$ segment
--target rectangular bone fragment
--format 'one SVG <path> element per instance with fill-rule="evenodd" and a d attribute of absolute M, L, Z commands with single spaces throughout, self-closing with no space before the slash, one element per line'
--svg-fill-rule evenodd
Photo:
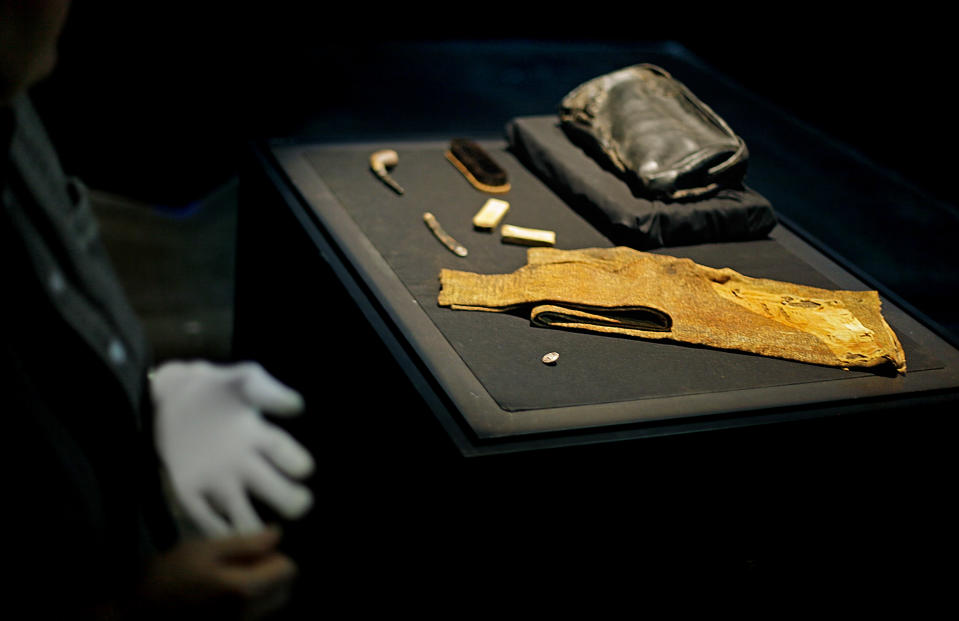
<path fill-rule="evenodd" d="M 500 199 L 490 198 L 476 214 L 473 218 L 473 224 L 475 228 L 486 230 L 492 230 L 498 225 L 509 209 L 509 203 Z"/>
<path fill-rule="evenodd" d="M 531 246 L 554 246 L 556 237 L 555 231 L 526 228 L 510 225 L 503 225 L 501 228 L 502 242 Z"/>

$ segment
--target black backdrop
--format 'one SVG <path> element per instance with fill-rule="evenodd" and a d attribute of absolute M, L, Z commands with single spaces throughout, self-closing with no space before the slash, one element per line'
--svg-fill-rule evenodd
<path fill-rule="evenodd" d="M 552 7 L 524 10 L 521 3 L 489 3 L 457 11 L 385 5 L 302 8 L 310 3 L 269 2 L 256 10 L 219 3 L 144 0 L 136 3 L 75 3 L 63 40 L 59 70 L 36 93 L 66 160 L 94 183 L 165 202 L 183 201 L 234 171 L 236 147 L 251 138 L 300 134 L 315 119 L 341 114 L 337 132 L 342 137 L 366 128 L 349 110 L 376 111 L 390 129 L 423 130 L 442 122 L 435 112 L 412 119 L 403 107 L 415 105 L 393 97 L 389 87 L 412 76 L 420 89 L 448 90 L 450 80 L 480 79 L 468 53 L 458 58 L 459 66 L 430 84 L 430 72 L 441 68 L 444 58 L 426 59 L 396 53 L 396 45 L 417 42 L 481 41 L 496 46 L 496 60 L 515 69 L 524 67 L 523 47 L 510 48 L 510 42 L 540 42 L 577 49 L 577 44 L 627 47 L 647 41 L 676 40 L 732 79 L 952 202 L 950 161 L 934 151 L 953 145 L 959 135 L 946 92 L 951 75 L 947 19 L 911 6 L 911 14 L 853 15 L 838 17 L 830 13 L 717 9 L 704 13 L 700 7 L 579 10 Z M 528 100 L 530 113 L 547 113 L 571 84 L 562 80 L 565 60 L 558 53 L 552 65 L 554 87 L 516 78 L 511 91 L 517 101 Z M 500 127 L 507 119 L 493 118 L 483 127 Z M 493 91 L 503 82 L 495 76 L 487 85 Z M 382 106 L 374 108 L 368 99 L 379 98 Z"/>

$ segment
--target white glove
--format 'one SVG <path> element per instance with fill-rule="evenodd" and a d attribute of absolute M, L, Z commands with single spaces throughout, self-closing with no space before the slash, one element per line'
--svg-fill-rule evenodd
<path fill-rule="evenodd" d="M 186 514 L 205 535 L 218 536 L 263 530 L 263 525 L 248 496 L 249 492 L 290 520 L 301 516 L 312 506 L 312 496 L 308 488 L 291 480 L 305 477 L 312 473 L 314 465 L 311 455 L 285 431 L 265 420 L 260 411 L 283 416 L 297 415 L 303 408 L 302 396 L 271 377 L 257 362 L 222 366 L 199 362 L 166 362 L 151 375 L 151 392 L 155 407 L 155 434 L 157 450 L 168 471 L 176 497 Z"/>

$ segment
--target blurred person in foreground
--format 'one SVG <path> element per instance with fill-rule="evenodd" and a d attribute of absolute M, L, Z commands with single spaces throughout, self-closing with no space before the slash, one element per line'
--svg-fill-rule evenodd
<path fill-rule="evenodd" d="M 48 610 L 69 613 L 68 618 L 140 619 L 255 618 L 283 608 L 297 567 L 279 548 L 279 529 L 263 524 L 252 497 L 286 519 L 296 519 L 310 509 L 313 496 L 299 480 L 311 475 L 314 463 L 309 453 L 283 430 L 267 421 L 263 414 L 291 416 L 303 411 L 301 395 L 277 381 L 255 362 L 216 366 L 205 361 L 168 362 L 152 369 L 149 346 L 110 265 L 82 182 L 64 175 L 53 148 L 29 101 L 28 90 L 55 68 L 59 35 L 69 12 L 69 0 L 0 0 L 0 262 L 4 276 L 3 350 L 0 357 L 6 445 L 7 518 L 13 518 L 15 587 L 8 598 L 40 613 Z"/>

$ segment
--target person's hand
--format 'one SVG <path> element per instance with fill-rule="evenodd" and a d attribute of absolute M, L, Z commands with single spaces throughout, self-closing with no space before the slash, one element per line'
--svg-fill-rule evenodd
<path fill-rule="evenodd" d="M 255 619 L 279 609 L 288 602 L 296 568 L 292 560 L 277 550 L 280 535 L 276 529 L 268 529 L 257 534 L 226 537 L 213 540 L 192 540 L 181 543 L 170 550 L 154 558 L 148 566 L 135 598 L 131 605 L 130 618 L 147 619 Z"/>
<path fill-rule="evenodd" d="M 221 366 L 199 361 L 165 363 L 151 375 L 151 391 L 156 410 L 155 423 L 156 447 L 169 473 L 176 498 L 189 519 L 205 534 L 211 536 L 254 532 L 264 528 L 248 494 L 253 495 L 290 520 L 302 516 L 313 504 L 309 489 L 293 480 L 308 476 L 313 471 L 313 460 L 309 453 L 285 431 L 265 420 L 261 412 L 284 416 L 296 415 L 304 409 L 301 395 L 272 378 L 257 362 Z"/>

